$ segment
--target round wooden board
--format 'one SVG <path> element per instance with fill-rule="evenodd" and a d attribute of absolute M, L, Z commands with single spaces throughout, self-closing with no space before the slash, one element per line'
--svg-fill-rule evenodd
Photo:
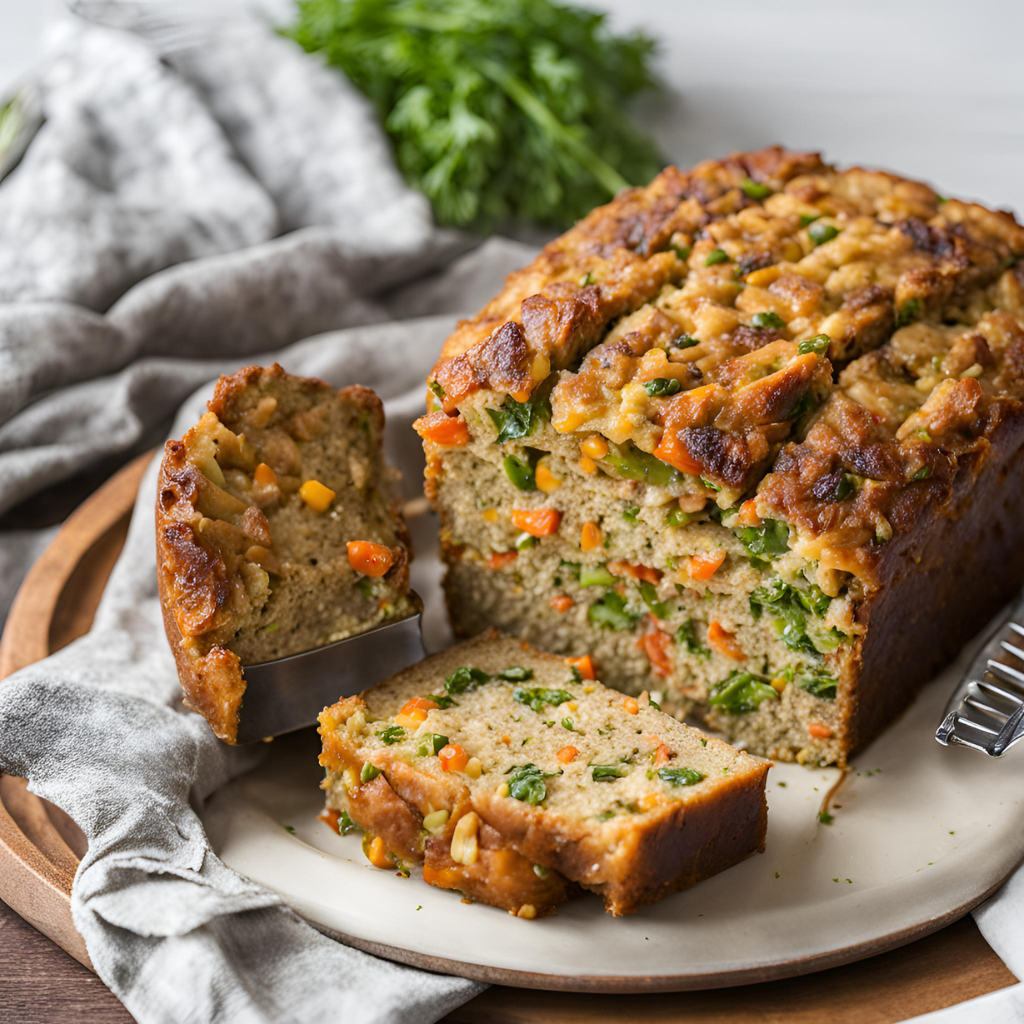
<path fill-rule="evenodd" d="M 937 1009 L 1013 984 L 1015 979 L 983 939 L 970 917 L 900 949 L 800 978 L 701 992 L 620 996 L 570 994 L 495 987 L 453 1013 L 451 1019 L 463 1022 L 576 1021 L 611 1021 L 639 1015 L 659 1021 L 808 1022 L 830 1019 L 837 1022 L 892 1022 Z M 122 546 L 136 493 L 149 456 L 143 456 L 124 468 L 91 497 L 68 520 L 26 578 L 13 605 L 0 645 L 0 679 L 52 653 L 88 630 L 107 579 Z M 85 847 L 84 836 L 62 811 L 28 792 L 24 780 L 0 775 L 0 898 L 84 965 L 89 965 L 88 955 L 71 919 L 70 892 L 75 870 Z M 52 968 L 38 985 L 53 986 Z"/>

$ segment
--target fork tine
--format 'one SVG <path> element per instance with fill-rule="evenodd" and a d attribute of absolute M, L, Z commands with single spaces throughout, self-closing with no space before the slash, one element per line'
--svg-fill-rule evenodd
<path fill-rule="evenodd" d="M 1005 641 L 1001 641 L 1001 646 L 1015 657 L 1023 661 L 1024 661 L 1024 650 L 1017 647 L 1004 640 Z"/>
<path fill-rule="evenodd" d="M 961 714 L 956 720 L 958 725 L 966 725 L 992 736 L 998 735 L 999 730 L 990 728 L 972 719 Z"/>
<path fill-rule="evenodd" d="M 1012 621 L 1008 623 L 1009 627 L 1021 635 L 1024 635 L 1024 625 Z"/>
<path fill-rule="evenodd" d="M 996 720 L 1000 730 L 1007 717 L 1007 713 L 1003 713 L 992 707 L 984 703 L 975 696 L 969 695 L 964 700 L 965 704 L 979 713 Z"/>
<path fill-rule="evenodd" d="M 978 682 L 978 688 L 986 693 L 994 694 L 1012 704 L 1014 709 L 1022 703 L 1024 703 L 1024 693 L 1008 690 L 994 683 L 986 681 Z"/>
<path fill-rule="evenodd" d="M 1010 679 L 1024 683 L 1024 673 L 993 659 L 988 659 L 987 664 L 989 671 L 1005 680 Z"/>

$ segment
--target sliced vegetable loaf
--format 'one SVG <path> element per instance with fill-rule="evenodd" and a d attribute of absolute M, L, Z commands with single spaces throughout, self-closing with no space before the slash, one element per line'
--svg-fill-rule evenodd
<path fill-rule="evenodd" d="M 829 167 L 816 155 L 773 148 L 700 164 L 688 172 L 669 167 L 646 188 L 625 191 L 551 244 L 475 317 L 458 324 L 429 377 L 428 413 L 416 423 L 427 455 L 426 488 L 441 513 L 446 596 L 454 627 L 466 636 L 493 625 L 557 653 L 590 651 L 608 682 L 634 693 L 650 689 L 672 712 L 691 711 L 755 753 L 805 763 L 841 762 L 868 742 L 1024 581 L 1024 267 L 1024 230 L 1010 214 L 940 196 L 928 185 L 880 172 Z"/>
<path fill-rule="evenodd" d="M 547 912 L 571 894 L 575 884 L 601 895 L 610 913 L 623 915 L 718 872 L 763 849 L 766 826 L 765 781 L 769 763 L 736 750 L 664 714 L 644 695 L 629 698 L 594 681 L 590 659 L 567 660 L 538 652 L 521 642 L 489 633 L 430 658 L 354 697 L 326 709 L 320 717 L 328 808 L 366 830 L 367 855 L 382 867 L 398 860 L 424 860 L 424 880 L 528 917 Z"/>
<path fill-rule="evenodd" d="M 298 653 L 341 639 L 414 611 L 408 592 L 409 533 L 391 496 L 391 478 L 382 456 L 383 407 L 374 392 L 358 386 L 336 391 L 322 381 L 292 376 L 276 365 L 269 368 L 248 367 L 219 380 L 205 416 L 179 441 L 168 441 L 160 471 L 156 509 L 158 577 L 165 627 L 176 660 L 186 705 L 205 716 L 218 737 L 234 743 L 245 689 L 244 666 Z"/>

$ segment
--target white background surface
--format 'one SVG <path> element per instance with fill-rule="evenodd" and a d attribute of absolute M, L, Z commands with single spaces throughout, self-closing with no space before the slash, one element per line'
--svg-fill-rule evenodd
<path fill-rule="evenodd" d="M 816 0 L 700 0 L 605 0 L 592 5 L 608 8 L 620 27 L 644 27 L 662 41 L 659 66 L 672 91 L 664 98 L 643 103 L 640 117 L 652 124 L 668 158 L 683 164 L 776 142 L 799 148 L 819 149 L 837 163 L 884 167 L 931 181 L 940 192 L 1024 211 L 1024 2 L 1009 0 Z M 25 73 L 42 54 L 44 26 L 62 11 L 60 0 L 0 0 L 0 90 Z M 243 6 L 245 0 L 204 0 L 202 11 Z M 254 0 L 252 6 L 288 12 L 289 0 Z"/>

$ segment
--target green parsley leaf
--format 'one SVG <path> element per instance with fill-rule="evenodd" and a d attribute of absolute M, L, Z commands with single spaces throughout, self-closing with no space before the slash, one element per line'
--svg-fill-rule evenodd
<path fill-rule="evenodd" d="M 623 510 L 622 515 L 624 520 L 632 524 L 636 524 L 638 515 L 640 511 L 640 508 L 636 506 L 630 506 Z"/>
<path fill-rule="evenodd" d="M 464 666 L 455 670 L 445 681 L 445 690 L 451 696 L 473 691 L 490 680 L 490 676 L 484 671 L 474 667 Z"/>
<path fill-rule="evenodd" d="M 812 241 L 817 245 L 823 244 L 837 237 L 840 232 L 838 228 L 830 224 L 815 222 L 808 227 L 808 233 Z"/>
<path fill-rule="evenodd" d="M 686 349 L 694 347 L 702 343 L 698 339 L 688 334 L 684 334 L 674 341 L 674 347 L 681 349 Z"/>
<path fill-rule="evenodd" d="M 766 519 L 762 527 L 742 527 L 735 532 L 751 557 L 751 564 L 756 568 L 766 568 L 772 556 L 784 554 L 789 550 L 788 539 L 790 530 L 782 521 Z"/>
<path fill-rule="evenodd" d="M 439 399 L 443 400 L 445 396 L 445 392 L 443 387 L 437 380 L 428 380 L 428 386 L 431 390 Z"/>
<path fill-rule="evenodd" d="M 628 607 L 626 599 L 615 590 L 608 590 L 602 599 L 591 604 L 588 609 L 588 619 L 590 623 L 599 627 L 619 631 L 631 630 L 642 617 L 641 613 Z"/>
<path fill-rule="evenodd" d="M 508 395 L 499 409 L 486 408 L 486 411 L 498 432 L 495 443 L 503 443 L 510 440 L 515 440 L 532 434 L 539 424 L 550 417 L 550 411 L 545 398 L 535 396 L 521 403 Z"/>
<path fill-rule="evenodd" d="M 616 764 L 612 765 L 592 765 L 592 779 L 596 782 L 611 782 L 617 779 L 624 777 L 628 774 L 628 766 L 621 764 Z"/>
<path fill-rule="evenodd" d="M 772 686 L 756 678 L 749 672 L 734 669 L 726 679 L 712 687 L 708 700 L 709 705 L 721 708 L 726 714 L 733 715 L 747 713 L 753 711 L 766 699 L 779 699 L 779 695 Z"/>
<path fill-rule="evenodd" d="M 681 384 L 677 379 L 657 378 L 643 383 L 643 387 L 649 397 L 663 396 L 667 397 L 677 394 L 681 389 Z"/>
<path fill-rule="evenodd" d="M 682 245 L 672 245 L 671 248 L 679 259 L 685 261 L 688 259 L 692 251 L 690 246 Z"/>
<path fill-rule="evenodd" d="M 392 724 L 376 734 L 382 741 L 385 745 L 392 745 L 399 742 L 405 738 L 405 729 L 398 725 Z"/>
<path fill-rule="evenodd" d="M 527 689 L 518 688 L 513 691 L 513 700 L 529 707 L 537 713 L 541 714 L 546 706 L 558 706 L 573 699 L 573 695 L 563 690 L 537 687 Z"/>
<path fill-rule="evenodd" d="M 676 643 L 689 653 L 698 657 L 709 658 L 712 652 L 698 642 L 694 623 L 692 619 L 687 619 L 676 631 L 674 637 Z"/>
<path fill-rule="evenodd" d="M 570 717 L 566 717 L 561 720 L 561 724 L 564 729 L 571 732 L 575 731 L 574 720 Z"/>
<path fill-rule="evenodd" d="M 915 480 L 921 480 L 929 478 L 931 475 L 931 470 L 930 466 L 924 465 L 914 473 L 912 479 Z"/>
<path fill-rule="evenodd" d="M 781 329 L 785 327 L 785 321 L 777 314 L 772 311 L 763 311 L 754 314 L 751 321 L 752 326 L 756 328 L 763 329 L 767 328 L 774 329 Z"/>
<path fill-rule="evenodd" d="M 651 583 L 647 581 L 641 581 L 639 587 L 642 599 L 649 610 L 656 618 L 664 620 L 671 616 L 672 610 L 666 602 L 659 601 L 656 587 Z"/>
<path fill-rule="evenodd" d="M 704 264 L 707 267 L 726 262 L 730 262 L 730 258 L 726 252 L 719 248 L 714 248 L 705 259 Z"/>
<path fill-rule="evenodd" d="M 767 613 L 775 617 L 775 628 L 780 640 L 790 649 L 815 654 L 831 653 L 848 637 L 834 629 L 825 629 L 821 622 L 832 600 L 814 584 L 798 588 L 776 577 L 767 584 L 754 590 L 749 597 L 750 608 L 756 619 Z"/>
<path fill-rule="evenodd" d="M 337 829 L 340 835 L 346 835 L 354 831 L 363 831 L 361 827 L 354 822 L 346 811 L 342 810 L 339 814 L 337 825 Z"/>
<path fill-rule="evenodd" d="M 896 317 L 895 326 L 897 329 L 906 326 L 920 318 L 923 311 L 923 304 L 921 299 L 917 298 L 913 298 L 906 301 L 900 309 Z"/>
<path fill-rule="evenodd" d="M 448 736 L 432 733 L 428 733 L 421 736 L 421 742 L 417 750 L 418 756 L 436 756 L 449 742 Z"/>
<path fill-rule="evenodd" d="M 283 31 L 307 51 L 318 53 L 347 76 L 375 107 L 406 180 L 429 197 L 439 223 L 484 228 L 512 219 L 568 226 L 630 184 L 645 184 L 663 166 L 656 145 L 637 127 L 629 111 L 630 98 L 659 86 L 653 70 L 654 40 L 640 33 L 613 34 L 606 15 L 545 0 L 490 0 L 486 3 L 445 0 L 299 0 L 295 21 Z"/>
<path fill-rule="evenodd" d="M 636 480 L 655 486 L 669 486 L 683 481 L 685 476 L 666 463 L 637 447 L 630 441 L 623 445 L 610 444 L 608 453 L 604 457 L 602 461 L 606 463 L 620 476 L 626 479 Z"/>
<path fill-rule="evenodd" d="M 545 772 L 533 764 L 529 763 L 522 766 L 514 766 L 505 773 L 510 776 L 508 781 L 509 791 L 509 796 L 533 806 L 541 804 L 546 798 L 547 794 L 545 780 L 562 774 L 561 770 L 553 772 Z"/>
<path fill-rule="evenodd" d="M 445 694 L 429 694 L 424 698 L 434 702 L 438 705 L 439 709 L 443 710 L 457 705 L 455 701 L 449 696 Z"/>
<path fill-rule="evenodd" d="M 798 354 L 802 355 L 811 353 L 812 352 L 819 355 L 827 352 L 831 343 L 831 339 L 826 335 L 820 334 L 802 341 L 798 345 Z"/>
<path fill-rule="evenodd" d="M 660 768 L 657 772 L 658 777 L 675 787 L 695 785 L 704 779 L 704 775 L 695 769 L 684 767 L 675 767 L 668 766 Z"/>
<path fill-rule="evenodd" d="M 381 770 L 369 762 L 365 762 L 362 767 L 360 774 L 360 783 L 366 783 L 371 781 L 381 774 Z"/>
<path fill-rule="evenodd" d="M 529 462 L 509 453 L 503 460 L 503 468 L 508 479 L 519 491 L 531 491 L 536 490 L 535 471 L 533 467 Z"/>
<path fill-rule="evenodd" d="M 772 190 L 769 186 L 754 181 L 748 177 L 741 183 L 741 187 L 744 193 L 750 198 L 754 200 L 763 200 L 772 194 Z"/>
<path fill-rule="evenodd" d="M 534 670 L 520 666 L 511 666 L 495 674 L 496 677 L 503 680 L 520 682 L 532 679 L 534 675 Z"/>
<path fill-rule="evenodd" d="M 806 227 L 821 218 L 822 214 L 800 214 L 800 227 Z"/>

